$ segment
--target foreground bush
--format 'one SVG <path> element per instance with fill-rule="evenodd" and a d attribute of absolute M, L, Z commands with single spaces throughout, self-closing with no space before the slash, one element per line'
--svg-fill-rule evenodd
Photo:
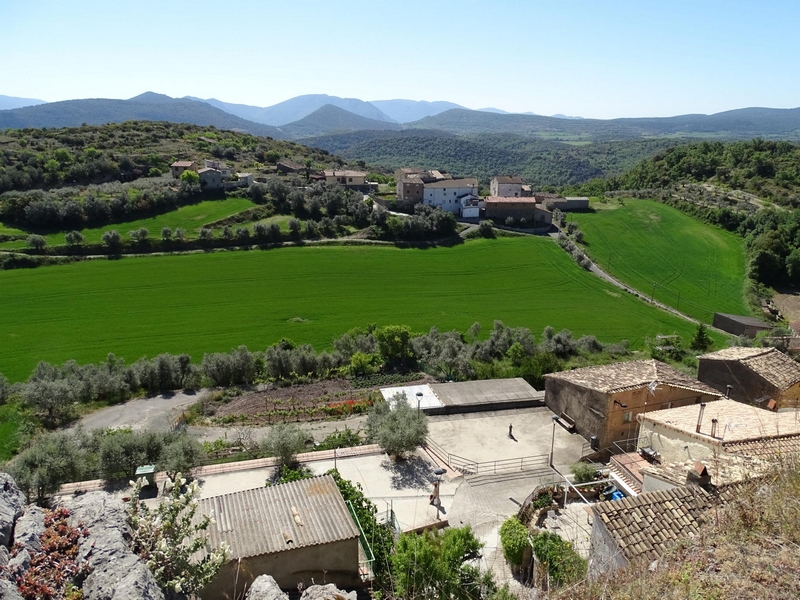
<path fill-rule="evenodd" d="M 367 419 L 367 425 L 368 437 L 380 445 L 382 449 L 395 458 L 402 458 L 405 453 L 412 451 L 424 442 L 428 432 L 427 416 L 420 411 L 410 406 L 407 401 L 404 393 L 398 393 L 388 402 L 377 402 L 371 409 Z"/>

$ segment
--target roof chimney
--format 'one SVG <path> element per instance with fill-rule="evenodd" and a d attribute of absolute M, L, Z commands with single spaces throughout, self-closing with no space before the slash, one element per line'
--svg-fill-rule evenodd
<path fill-rule="evenodd" d="M 716 418 L 712 418 L 711 432 L 710 434 L 712 438 L 716 437 L 716 432 L 718 420 Z"/>
<path fill-rule="evenodd" d="M 700 433 L 703 415 L 706 406 L 706 402 L 702 402 L 701 404 L 700 402 L 700 408 L 696 429 L 696 433 Z"/>

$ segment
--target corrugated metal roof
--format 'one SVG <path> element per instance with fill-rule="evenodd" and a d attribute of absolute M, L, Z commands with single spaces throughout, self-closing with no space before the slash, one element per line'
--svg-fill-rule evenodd
<path fill-rule="evenodd" d="M 211 514 L 216 521 L 208 527 L 210 547 L 218 547 L 223 540 L 230 545 L 233 559 L 249 557 L 357 538 L 359 533 L 332 476 L 325 475 L 298 481 L 201 499 L 198 514 Z"/>

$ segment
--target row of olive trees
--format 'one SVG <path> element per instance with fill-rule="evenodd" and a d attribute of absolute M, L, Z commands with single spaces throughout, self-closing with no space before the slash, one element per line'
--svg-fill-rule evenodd
<path fill-rule="evenodd" d="M 64 483 L 102 478 L 109 480 L 120 478 L 129 479 L 134 476 L 137 467 L 146 464 L 154 464 L 159 471 L 165 471 L 172 477 L 178 472 L 185 472 L 204 461 L 205 455 L 202 446 L 194 439 L 184 434 L 152 431 L 136 432 L 129 430 L 94 430 L 89 432 L 79 428 L 74 431 L 58 432 L 40 435 L 30 441 L 26 448 L 9 463 L 9 470 L 29 500 L 41 502 L 56 492 Z"/>

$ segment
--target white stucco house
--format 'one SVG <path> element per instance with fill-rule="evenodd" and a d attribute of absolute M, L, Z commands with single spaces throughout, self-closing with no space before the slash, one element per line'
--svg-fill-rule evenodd
<path fill-rule="evenodd" d="M 457 215 L 461 215 L 462 199 L 468 196 L 476 197 L 478 193 L 478 184 L 477 179 L 471 178 L 466 179 L 458 179 L 438 181 L 433 183 L 425 184 L 424 189 L 424 204 L 434 207 L 438 207 L 448 211 Z"/>

